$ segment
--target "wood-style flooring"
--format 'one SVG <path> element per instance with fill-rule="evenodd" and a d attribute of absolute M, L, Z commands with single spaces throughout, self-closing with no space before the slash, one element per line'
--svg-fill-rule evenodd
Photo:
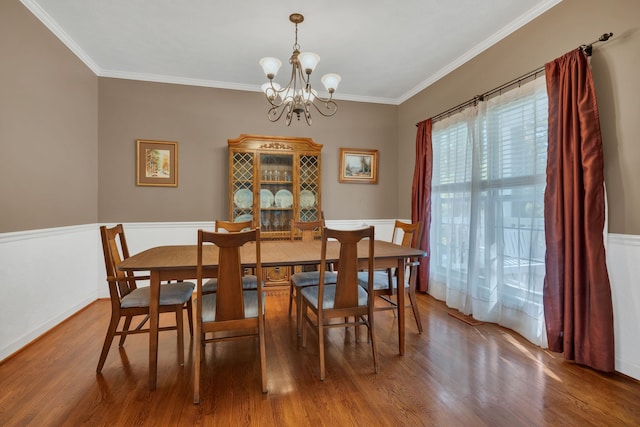
<path fill-rule="evenodd" d="M 235 341 L 206 346 L 200 405 L 193 405 L 192 353 L 190 337 L 186 334 L 185 366 L 178 366 L 175 331 L 160 333 L 157 390 L 148 391 L 148 335 L 129 336 L 123 349 L 114 341 L 102 373 L 96 376 L 95 370 L 109 318 L 109 302 L 100 299 L 0 365 L 0 426 L 180 426 L 184 425 L 261 426 L 640 426 L 640 382 L 618 374 L 604 374 L 563 360 L 562 356 L 540 349 L 509 330 L 490 324 L 471 326 L 448 315 L 446 306 L 426 295 L 418 295 L 425 333 L 419 335 L 410 310 L 406 312 L 407 327 L 406 356 L 398 356 L 396 322 L 391 311 L 375 313 L 381 372 L 374 375 L 370 346 L 364 338 L 356 344 L 353 330 L 333 329 L 326 334 L 327 380 L 319 381 L 318 348 L 312 332 L 306 349 L 298 349 L 294 317 L 287 317 L 288 295 L 281 293 L 267 295 L 266 335 L 268 394 L 261 393 L 257 341 Z"/>

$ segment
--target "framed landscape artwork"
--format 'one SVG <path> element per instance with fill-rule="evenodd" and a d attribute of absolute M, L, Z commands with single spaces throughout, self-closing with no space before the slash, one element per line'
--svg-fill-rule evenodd
<path fill-rule="evenodd" d="M 137 153 L 136 168 L 136 185 L 141 186 L 168 186 L 177 187 L 178 183 L 178 166 L 177 168 L 178 159 L 177 142 L 146 140 L 136 140 Z"/>
<path fill-rule="evenodd" d="M 340 148 L 339 182 L 344 183 L 356 183 L 377 184 L 378 180 L 378 150 L 346 148 Z"/>

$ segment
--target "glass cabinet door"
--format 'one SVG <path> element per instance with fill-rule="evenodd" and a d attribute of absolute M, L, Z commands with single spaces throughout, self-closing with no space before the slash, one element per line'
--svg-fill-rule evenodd
<path fill-rule="evenodd" d="M 273 233 L 275 238 L 280 235 L 288 237 L 290 230 L 290 222 L 294 217 L 294 154 L 287 154 L 259 153 L 259 202 L 260 212 L 259 219 L 262 232 Z"/>
<path fill-rule="evenodd" d="M 237 222 L 249 221 L 254 219 L 254 202 L 253 198 L 254 192 L 254 157 L 253 153 L 245 152 L 236 152 L 232 154 L 231 163 L 231 175 L 232 209 L 231 220 Z"/>
<path fill-rule="evenodd" d="M 321 213 L 319 210 L 319 174 L 320 170 L 319 165 L 319 155 L 307 155 L 303 154 L 299 156 L 299 203 L 300 207 L 299 211 L 300 221 L 305 222 L 317 221 L 321 219 Z"/>

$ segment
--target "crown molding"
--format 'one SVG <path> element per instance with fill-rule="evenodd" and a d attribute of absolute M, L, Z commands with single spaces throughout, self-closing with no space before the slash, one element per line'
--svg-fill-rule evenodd
<path fill-rule="evenodd" d="M 34 15 L 66 46 L 95 74 L 99 76 L 101 71 L 100 68 L 86 52 L 54 21 L 48 13 L 41 8 L 38 4 L 31 0 L 20 0 L 23 5 Z"/>
<path fill-rule="evenodd" d="M 404 102 L 447 75 L 506 37 L 544 13 L 562 1 L 563 0 L 548 0 L 539 4 L 535 7 L 519 17 L 515 20 L 475 46 L 435 73 L 396 100 L 398 105 Z"/>

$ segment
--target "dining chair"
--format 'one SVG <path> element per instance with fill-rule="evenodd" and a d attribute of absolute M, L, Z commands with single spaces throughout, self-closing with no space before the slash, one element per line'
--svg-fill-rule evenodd
<path fill-rule="evenodd" d="M 292 313 L 292 305 L 295 298 L 296 303 L 296 315 L 297 335 L 301 336 L 302 327 L 301 316 L 302 298 L 301 289 L 318 283 L 320 273 L 317 266 L 313 266 L 313 270 L 309 271 L 302 271 L 292 274 L 290 278 L 290 289 L 288 313 L 290 317 Z M 324 220 L 308 222 L 295 221 L 291 220 L 291 233 L 290 237 L 291 241 L 297 241 L 310 242 L 314 240 L 317 234 L 321 231 L 324 226 Z M 337 274 L 332 271 L 328 271 L 325 267 L 324 280 L 325 284 L 332 283 L 336 283 Z"/>
<path fill-rule="evenodd" d="M 100 373 L 103 367 L 112 343 L 115 336 L 120 336 L 119 347 L 123 346 L 128 335 L 149 332 L 148 328 L 142 329 L 149 316 L 150 294 L 150 287 L 137 287 L 137 280 L 149 280 L 149 276 L 136 276 L 132 273 L 119 271 L 118 266 L 121 262 L 129 257 L 129 253 L 123 225 L 119 224 L 111 228 L 102 225 L 100 229 L 111 304 L 111 317 L 96 371 Z M 159 328 L 160 331 L 171 330 L 177 330 L 179 364 L 184 366 L 183 308 L 187 309 L 190 332 L 193 336 L 192 304 L 191 299 L 195 284 L 188 282 L 174 282 L 160 285 L 159 312 L 164 313 L 171 312 L 175 314 L 176 320 L 176 325 Z M 132 318 L 141 315 L 145 316 L 135 329 L 130 329 Z M 118 329 L 121 318 L 125 319 L 121 329 Z"/>
<path fill-rule="evenodd" d="M 374 263 L 374 226 L 356 230 L 335 230 L 324 227 L 322 231 L 321 258 L 321 265 L 326 265 L 328 240 L 336 240 L 340 248 L 339 252 L 337 278 L 335 284 L 325 284 L 324 277 L 326 272 L 320 268 L 318 284 L 302 288 L 302 316 L 306 324 L 315 331 L 318 339 L 320 366 L 320 379 L 325 380 L 325 329 L 330 328 L 356 326 L 356 342 L 359 341 L 359 325 L 367 326 L 369 340 L 372 348 L 374 367 L 375 373 L 379 372 L 373 313 L 374 303 L 373 283 Z M 364 239 L 368 239 L 368 252 L 367 267 L 369 274 L 367 291 L 358 284 L 358 242 Z M 306 347 L 307 327 L 302 328 L 302 348 Z M 314 316 L 309 315 L 310 310 Z"/>
<path fill-rule="evenodd" d="M 253 221 L 234 222 L 221 220 L 215 220 L 214 232 L 238 232 L 250 230 L 253 228 Z M 243 274 L 242 279 L 243 286 L 245 290 L 257 289 L 257 279 L 255 274 Z M 218 278 L 210 278 L 203 286 L 203 293 L 211 293 L 216 292 Z"/>
<path fill-rule="evenodd" d="M 374 272 L 374 294 L 388 303 L 387 305 L 380 305 L 376 306 L 376 311 L 383 310 L 394 310 L 394 314 L 397 307 L 397 302 L 391 299 L 392 295 L 397 297 L 397 269 L 390 268 Z M 414 248 L 418 248 L 421 229 L 421 222 L 407 223 L 396 220 L 394 226 L 392 238 L 393 243 L 399 242 L 401 245 Z M 416 260 L 408 260 L 406 264 L 408 268 L 408 274 L 405 274 L 404 290 L 408 292 L 409 300 L 419 333 L 422 333 L 423 329 L 416 299 L 415 292 L 415 283 L 417 276 L 417 268 L 420 262 Z M 368 286 L 368 272 L 359 272 L 358 277 L 360 285 L 365 288 Z"/>
<path fill-rule="evenodd" d="M 194 358 L 194 404 L 200 403 L 200 389 L 201 361 L 205 344 L 215 342 L 258 337 L 259 345 L 262 391 L 267 392 L 265 347 L 264 324 L 264 306 L 260 246 L 260 229 L 253 229 L 245 232 L 224 233 L 206 232 L 198 229 L 198 234 L 195 313 L 195 335 L 197 339 Z M 203 294 L 203 248 L 210 243 L 218 247 L 218 270 L 219 276 L 217 293 Z M 255 258 L 257 277 L 257 290 L 246 290 L 242 283 L 241 270 L 242 264 L 240 247 L 251 242 L 255 243 Z M 209 333 L 209 339 L 205 336 Z"/>

